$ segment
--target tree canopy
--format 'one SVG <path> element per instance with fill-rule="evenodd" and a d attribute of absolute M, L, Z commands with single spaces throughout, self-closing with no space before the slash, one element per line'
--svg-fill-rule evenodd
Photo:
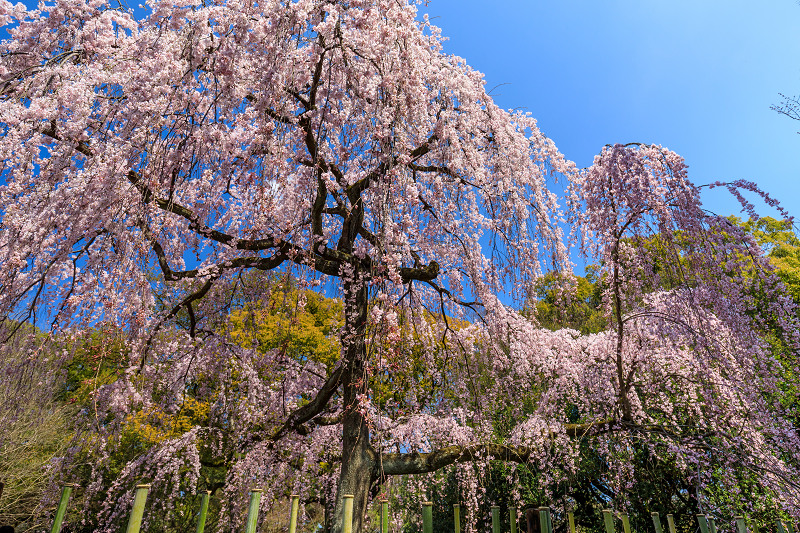
<path fill-rule="evenodd" d="M 407 0 L 151 2 L 143 20 L 102 1 L 59 0 L 40 13 L 0 0 L 0 19 L 16 24 L 0 47 L 0 173 L 0 310 L 10 332 L 24 320 L 61 333 L 92 325 L 123 332 L 130 369 L 96 394 L 104 434 L 122 431 L 133 412 L 178 413 L 188 405 L 203 405 L 188 420 L 192 429 L 158 441 L 122 467 L 97 518 L 99 531 L 113 531 L 126 510 L 121 502 L 130 479 L 148 479 L 163 497 L 158 509 L 166 513 L 181 491 L 198 487 L 202 462 L 237 458 L 224 477 L 221 530 L 242 521 L 245 491 L 263 483 L 266 507 L 289 490 L 326 501 L 333 511 L 332 531 L 341 528 L 342 494 L 355 495 L 354 531 L 361 532 L 368 501 L 390 476 L 430 473 L 457 464 L 465 490 L 478 491 L 467 464 L 492 458 L 527 465 L 547 478 L 573 467 L 587 438 L 607 464 L 621 505 L 636 442 L 646 441 L 653 455 L 698 475 L 698 482 L 735 486 L 742 472 L 754 474 L 787 512 L 800 514 L 800 440 L 776 397 L 775 358 L 762 334 L 769 328 L 796 350 L 798 331 L 794 305 L 752 236 L 706 211 L 679 155 L 659 146 L 617 145 L 605 147 L 588 170 L 576 170 L 527 114 L 501 110 L 486 93 L 483 77 L 459 58 L 442 53 L 440 32 Z M 303 290 L 327 286 L 342 298 L 337 350 L 318 352 L 289 334 L 279 346 L 243 336 L 227 322 L 249 312 L 238 297 L 252 271 L 278 272 L 296 278 L 295 306 L 311 305 Z M 545 329 L 518 310 L 549 272 L 563 294 L 570 289 L 569 238 L 599 263 L 601 330 Z M 505 408 L 515 425 L 498 436 L 493 417 Z M 404 384 L 390 402 L 382 393 L 390 382 Z M 758 192 L 752 183 L 725 184 Z"/>

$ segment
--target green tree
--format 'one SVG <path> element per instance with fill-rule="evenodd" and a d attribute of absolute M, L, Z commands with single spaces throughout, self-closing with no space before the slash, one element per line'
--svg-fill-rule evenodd
<path fill-rule="evenodd" d="M 309 359 L 324 364 L 329 371 L 338 359 L 341 349 L 338 338 L 339 329 L 343 326 L 343 304 L 341 300 L 327 297 L 311 290 L 297 288 L 292 280 L 266 280 L 262 282 L 275 287 L 268 290 L 262 299 L 241 303 L 241 308 L 233 311 L 227 320 L 231 338 L 246 347 L 256 347 L 260 350 L 279 350 L 288 357 L 299 362 Z"/>
<path fill-rule="evenodd" d="M 771 217 L 764 217 L 743 221 L 735 217 L 730 217 L 731 222 L 742 227 L 751 234 L 767 256 L 776 273 L 797 307 L 796 313 L 800 316 L 800 241 L 791 220 L 778 220 Z M 797 347 L 788 342 L 780 333 L 779 329 L 775 327 L 764 332 L 764 336 L 769 340 L 773 356 L 779 363 L 774 370 L 781 374 L 781 396 L 779 400 L 787 411 L 795 427 L 800 431 L 800 360 Z M 756 301 L 763 300 L 764 294 L 756 291 L 755 297 Z M 762 308 L 758 306 L 754 312 L 759 313 Z"/>
<path fill-rule="evenodd" d="M 797 235 L 792 220 L 778 220 L 771 217 L 763 217 L 756 219 L 751 218 L 744 222 L 736 217 L 731 217 L 732 222 L 742 227 L 751 234 L 762 248 L 795 301 L 800 305 L 800 240 Z"/>
<path fill-rule="evenodd" d="M 535 297 L 526 307 L 525 313 L 534 318 L 543 327 L 550 329 L 570 328 L 585 333 L 595 333 L 603 330 L 606 326 L 606 321 L 600 309 L 602 290 L 602 285 L 597 274 L 597 266 L 591 265 L 586 268 L 585 276 L 574 276 L 568 279 L 556 273 L 550 273 L 540 279 L 535 288 Z"/>

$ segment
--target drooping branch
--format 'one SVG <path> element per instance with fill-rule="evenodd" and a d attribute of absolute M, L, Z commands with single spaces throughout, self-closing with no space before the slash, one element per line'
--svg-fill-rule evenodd
<path fill-rule="evenodd" d="M 528 462 L 532 451 L 526 448 L 499 444 L 477 444 L 468 446 L 450 446 L 428 453 L 388 453 L 382 454 L 380 462 L 381 469 L 379 473 L 385 475 L 421 474 L 433 472 L 452 464 L 476 461 L 482 458 L 490 457 L 494 459 L 523 464 Z"/>
<path fill-rule="evenodd" d="M 388 475 L 421 474 L 433 472 L 452 464 L 470 462 L 488 458 L 496 460 L 525 464 L 536 451 L 526 447 L 493 443 L 462 446 L 455 445 L 443 448 L 427 453 L 385 453 L 381 455 L 380 463 L 380 471 L 375 475 Z M 608 419 L 584 424 L 565 424 L 565 432 L 568 436 L 577 438 L 610 430 L 615 420 Z"/>
<path fill-rule="evenodd" d="M 215 272 L 217 276 L 223 271 L 240 268 L 252 268 L 264 271 L 275 269 L 292 256 L 297 263 L 303 262 L 299 260 L 303 256 L 302 251 L 290 243 L 282 242 L 275 254 L 269 257 L 241 257 L 222 261 L 211 268 L 176 271 L 171 268 L 167 259 L 166 252 L 144 222 L 140 222 L 138 226 L 148 239 L 155 254 L 162 272 L 166 281 L 177 281 L 183 279 L 191 279 L 209 275 L 210 272 Z M 314 264 L 317 269 L 324 273 L 334 273 L 338 271 L 338 265 L 320 259 L 318 265 Z"/>
<path fill-rule="evenodd" d="M 243 257 L 227 260 L 214 266 L 220 271 L 238 268 L 253 268 L 264 271 L 275 269 L 288 259 L 298 264 L 307 264 L 307 253 L 301 248 L 291 243 L 270 237 L 263 239 L 239 239 L 207 226 L 189 209 L 171 200 L 167 200 L 156 197 L 152 190 L 143 183 L 139 175 L 134 171 L 129 171 L 127 178 L 141 192 L 143 202 L 148 203 L 152 202 L 162 210 L 181 216 L 189 222 L 189 229 L 194 231 L 199 235 L 236 249 L 250 251 L 277 250 L 271 257 Z M 315 270 L 327 275 L 338 275 L 341 264 L 352 261 L 351 255 L 324 248 L 313 255 L 312 263 Z M 170 268 L 163 248 L 151 234 L 149 238 L 165 278 L 169 281 L 196 277 L 202 273 L 198 270 L 174 271 Z M 144 225 L 139 226 L 146 231 Z"/>
<path fill-rule="evenodd" d="M 270 270 L 289 258 L 298 263 L 304 263 L 305 253 L 296 246 L 271 237 L 262 239 L 240 239 L 208 226 L 190 209 L 174 201 L 157 197 L 136 171 L 130 170 L 127 176 L 128 181 L 140 192 L 144 203 L 153 203 L 162 210 L 178 215 L 189 222 L 189 229 L 201 236 L 238 250 L 259 251 L 276 248 L 280 251 L 269 258 L 254 257 L 233 259 L 216 266 L 220 269 L 243 267 Z M 336 214 L 344 217 L 342 236 L 337 250 L 330 249 L 321 243 L 313 246 L 314 269 L 328 275 L 339 275 L 340 265 L 357 261 L 350 252 L 356 236 L 360 235 L 374 244 L 375 237 L 363 225 L 363 212 L 360 195 L 369 182 L 388 168 L 383 163 L 362 180 L 361 186 L 357 183 L 346 191 L 353 207 L 350 213 L 345 210 L 337 210 Z M 333 172 L 338 181 L 345 179 L 336 165 L 330 165 L 318 156 L 316 140 L 311 131 L 311 123 L 307 118 L 301 118 L 300 123 L 306 131 L 305 137 L 307 148 L 316 160 L 315 165 L 319 170 Z M 432 260 L 428 265 L 419 267 L 401 267 L 399 273 L 404 282 L 417 281 L 430 282 L 439 275 L 439 264 Z M 321 236 L 323 214 L 327 196 L 327 189 L 322 179 L 318 176 L 318 190 L 312 210 L 312 234 Z M 172 271 L 168 265 L 165 252 L 155 239 L 150 239 L 165 278 L 171 281 L 199 276 L 198 270 Z M 412 151 L 411 156 L 414 161 L 429 152 L 431 144 L 437 139 L 432 135 L 427 141 Z M 371 261 L 367 258 L 362 260 L 367 262 L 366 269 L 372 270 Z"/>
<path fill-rule="evenodd" d="M 348 197 L 352 198 L 360 196 L 361 193 L 368 188 L 371 182 L 380 176 L 384 175 L 391 166 L 398 164 L 398 157 L 393 157 L 390 163 L 382 162 L 365 176 L 347 188 L 347 192 Z M 432 145 L 437 141 L 437 137 L 434 133 L 423 143 L 414 149 L 409 153 L 410 159 L 410 163 L 412 163 L 430 152 Z"/>
<path fill-rule="evenodd" d="M 189 222 L 189 228 L 204 237 L 239 250 L 258 251 L 279 247 L 284 243 L 271 237 L 263 239 L 239 239 L 227 234 L 209 227 L 201 221 L 199 217 L 189 209 L 173 201 L 156 197 L 150 188 L 145 185 L 137 172 L 129 170 L 127 178 L 142 195 L 142 199 L 145 204 L 152 202 L 163 210 L 180 216 Z"/>
<path fill-rule="evenodd" d="M 139 373 L 144 369 L 149 351 L 156 336 L 165 323 L 173 318 L 185 307 L 190 315 L 190 327 L 193 338 L 196 326 L 192 304 L 201 299 L 207 294 L 212 287 L 216 277 L 210 276 L 204 283 L 201 288 L 188 295 L 179 303 L 173 307 L 167 315 L 163 317 L 157 322 L 146 341 L 144 352 L 139 365 Z"/>
<path fill-rule="evenodd" d="M 146 204 L 152 202 L 163 210 L 180 216 L 189 222 L 189 229 L 201 236 L 239 250 L 260 251 L 285 246 L 285 242 L 270 237 L 263 239 L 241 239 L 209 227 L 191 210 L 171 200 L 156 197 L 152 190 L 146 185 L 136 171 L 130 170 L 127 174 L 127 179 L 142 194 L 142 201 Z M 63 138 L 57 133 L 55 121 L 51 121 L 50 125 L 41 131 L 42 134 L 55 140 L 64 142 Z M 78 152 L 89 157 L 95 156 L 86 141 L 81 141 L 75 144 L 74 149 Z M 193 277 L 192 271 L 186 271 L 185 275 L 174 274 L 170 279 L 180 279 L 184 277 Z M 164 256 L 162 248 L 160 253 L 156 250 L 163 271 L 165 263 L 161 261 Z"/>
<path fill-rule="evenodd" d="M 307 436 L 311 434 L 313 429 L 308 426 L 318 427 L 336 425 L 342 423 L 343 413 L 341 413 L 335 416 L 317 416 L 311 420 L 308 424 L 300 424 L 295 427 L 295 432 L 302 436 Z"/>
<path fill-rule="evenodd" d="M 258 257 L 248 257 L 231 259 L 216 266 L 221 270 L 241 267 L 268 270 L 275 268 L 288 258 L 299 264 L 304 264 L 306 255 L 305 251 L 293 244 L 272 238 L 258 239 L 239 239 L 209 227 L 201 221 L 197 215 L 189 209 L 173 201 L 156 197 L 152 190 L 143 183 L 141 177 L 134 171 L 130 171 L 126 177 L 142 195 L 143 202 L 148 203 L 152 202 L 162 210 L 181 216 L 189 222 L 189 228 L 204 237 L 239 250 L 258 251 L 269 249 L 276 249 L 277 253 L 268 258 Z M 313 265 L 316 270 L 324 274 L 336 276 L 342 264 L 352 263 L 357 259 L 346 251 L 329 249 L 323 245 L 314 250 Z M 439 264 L 432 260 L 428 265 L 417 267 L 403 267 L 398 270 L 404 282 L 415 281 L 430 282 L 439 275 Z M 168 265 L 164 250 L 156 240 L 151 238 L 152 245 L 166 279 L 171 281 L 186 278 L 193 278 L 200 274 L 199 270 L 173 271 Z M 361 214 L 354 225 L 359 234 L 371 234 L 362 226 L 363 214 Z M 366 268 L 370 271 L 372 264 L 368 257 L 360 261 L 367 262 Z M 320 195 L 326 194 L 324 184 L 317 193 Z M 322 208 L 318 211 L 321 217 Z"/>
<path fill-rule="evenodd" d="M 302 425 L 321 413 L 322 413 L 331 398 L 340 385 L 343 373 L 343 368 L 340 364 L 331 374 L 312 400 L 293 411 L 286 419 L 283 425 L 268 438 L 274 443 L 292 431 L 298 430 Z"/>
<path fill-rule="evenodd" d="M 64 142 L 65 141 L 56 131 L 56 120 L 51 120 L 47 128 L 40 130 L 40 133 L 55 140 Z M 86 141 L 80 141 L 75 143 L 74 149 L 80 153 L 89 157 L 94 155 Z"/>

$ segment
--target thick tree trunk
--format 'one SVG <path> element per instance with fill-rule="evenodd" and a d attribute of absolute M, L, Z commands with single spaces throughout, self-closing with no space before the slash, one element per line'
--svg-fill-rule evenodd
<path fill-rule="evenodd" d="M 357 413 L 346 417 L 344 421 L 343 450 L 343 455 L 332 530 L 335 533 L 341 533 L 343 516 L 343 495 L 353 495 L 353 533 L 361 533 L 363 528 L 363 521 L 367 508 L 370 487 L 375 463 L 374 454 L 369 445 L 369 436 L 366 424 L 361 416 Z"/>
<path fill-rule="evenodd" d="M 361 533 L 369 496 L 369 491 L 376 462 L 374 450 L 371 448 L 369 431 L 366 421 L 359 408 L 359 396 L 367 394 L 368 377 L 366 373 L 366 350 L 365 339 L 367 315 L 368 294 L 366 284 L 356 282 L 343 284 L 345 300 L 345 329 L 343 340 L 346 347 L 342 380 L 344 407 L 341 473 L 338 486 L 332 528 L 332 533 L 341 533 L 343 528 L 343 495 L 353 495 L 353 533 Z"/>

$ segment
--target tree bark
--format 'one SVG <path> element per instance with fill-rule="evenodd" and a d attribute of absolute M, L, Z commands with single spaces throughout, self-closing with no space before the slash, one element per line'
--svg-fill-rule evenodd
<path fill-rule="evenodd" d="M 344 407 L 342 445 L 342 460 L 331 532 L 341 533 L 343 529 L 343 496 L 353 494 L 353 533 L 361 533 L 369 496 L 369 491 L 376 462 L 374 450 L 370 446 L 369 429 L 364 416 L 360 410 L 360 397 L 367 394 L 366 353 L 365 337 L 367 318 L 368 295 L 367 284 L 357 279 L 343 283 L 345 303 L 345 331 L 343 337 L 346 345 L 342 380 Z"/>

